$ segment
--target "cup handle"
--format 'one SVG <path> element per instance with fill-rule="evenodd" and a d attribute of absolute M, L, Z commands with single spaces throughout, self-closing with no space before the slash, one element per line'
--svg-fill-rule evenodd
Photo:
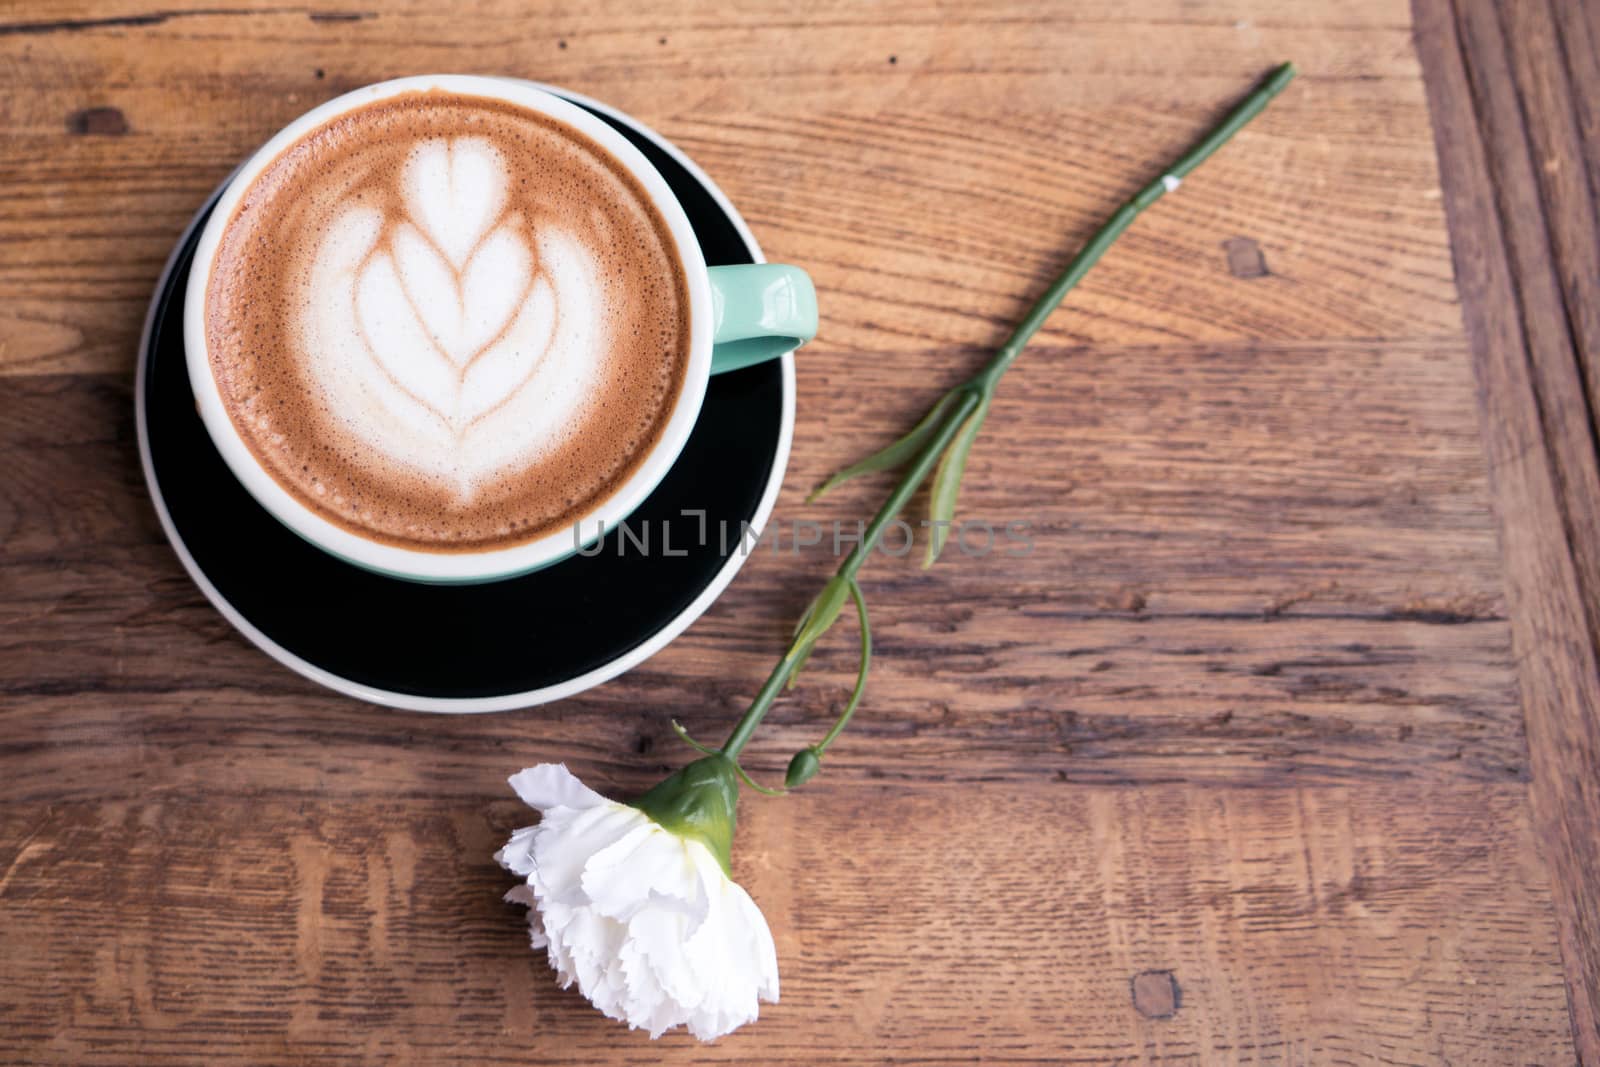
<path fill-rule="evenodd" d="M 809 275 L 797 267 L 779 264 L 745 264 L 708 267 L 712 306 L 713 338 L 712 375 L 740 369 L 786 354 L 815 337 L 819 323 L 815 290 Z"/>

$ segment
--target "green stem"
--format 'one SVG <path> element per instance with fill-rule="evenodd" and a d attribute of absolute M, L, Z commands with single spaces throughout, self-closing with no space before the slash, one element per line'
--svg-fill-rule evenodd
<path fill-rule="evenodd" d="M 851 581 L 850 589 L 857 611 L 860 646 L 860 660 L 856 685 L 840 717 L 824 737 L 813 748 L 819 758 L 848 725 L 855 712 L 864 693 L 872 656 L 872 644 L 870 623 L 864 597 L 857 582 Z"/>
<path fill-rule="evenodd" d="M 1038 300 L 1007 341 L 971 381 L 988 391 L 1006 370 L 1055 309 L 1137 217 L 1167 193 L 1254 118 L 1286 87 L 1296 74 L 1293 63 L 1285 63 L 1276 68 L 1207 134 L 1156 178 L 1115 211 L 1071 261 L 1059 277 Z"/>
<path fill-rule="evenodd" d="M 976 392 L 966 391 L 949 414 L 957 417 L 947 419 L 933 436 L 863 532 L 861 540 L 836 571 L 837 576 L 852 579 L 881 539 L 885 530 L 899 515 L 938 460 L 966 417 L 978 406 L 980 399 Z M 736 760 L 781 690 L 796 662 L 787 654 L 778 663 L 722 747 L 722 753 Z"/>
<path fill-rule="evenodd" d="M 896 519 L 942 457 L 965 421 L 993 393 L 996 383 L 1057 306 L 1129 226 L 1138 217 L 1255 117 L 1295 76 L 1294 66 L 1288 62 L 1275 69 L 1204 137 L 1112 215 L 1071 261 L 985 366 L 946 396 L 957 400 L 945 408 L 939 429 L 931 436 L 864 531 L 860 542 L 841 564 L 835 574 L 851 581 L 879 542 L 885 530 Z M 775 667 L 720 751 L 736 761 L 798 663 L 787 653 Z M 831 743 L 848 720 L 847 716 L 830 731 L 823 744 Z"/>

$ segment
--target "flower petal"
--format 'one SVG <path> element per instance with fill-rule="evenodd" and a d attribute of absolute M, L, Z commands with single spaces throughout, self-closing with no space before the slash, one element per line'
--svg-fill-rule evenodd
<path fill-rule="evenodd" d="M 607 799 L 586 786 L 562 764 L 541 764 L 521 771 L 507 779 L 510 785 L 524 803 L 542 812 L 557 807 L 584 809 L 607 803 Z"/>
<path fill-rule="evenodd" d="M 495 862 L 521 876 L 526 877 L 532 873 L 535 867 L 533 848 L 537 827 L 523 827 L 515 830 L 505 846 L 494 855 Z"/>
<path fill-rule="evenodd" d="M 618 921 L 627 922 L 644 907 L 681 912 L 690 916 L 697 927 L 706 910 L 699 877 L 686 842 L 645 818 L 640 825 L 610 846 L 595 853 L 584 866 L 581 884 L 594 907 Z"/>
<path fill-rule="evenodd" d="M 634 809 L 608 802 L 604 806 L 580 810 L 561 807 L 546 812 L 533 846 L 535 869 L 530 879 L 551 899 L 575 906 L 590 904 L 581 882 L 584 868 L 592 857 L 646 822 L 646 816 Z"/>
<path fill-rule="evenodd" d="M 737 887 L 743 896 L 743 905 L 750 913 L 749 925 L 755 942 L 754 948 L 759 962 L 759 979 L 758 994 L 761 999 L 776 1004 L 780 998 L 780 981 L 774 940 L 768 925 L 759 909 L 742 888 Z"/>

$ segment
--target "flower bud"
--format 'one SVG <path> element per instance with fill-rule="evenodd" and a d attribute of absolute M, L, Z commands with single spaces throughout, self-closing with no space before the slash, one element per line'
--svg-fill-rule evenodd
<path fill-rule="evenodd" d="M 806 748 L 796 753 L 789 765 L 786 773 L 785 784 L 787 788 L 796 788 L 813 778 L 820 769 L 820 757 L 813 748 Z"/>

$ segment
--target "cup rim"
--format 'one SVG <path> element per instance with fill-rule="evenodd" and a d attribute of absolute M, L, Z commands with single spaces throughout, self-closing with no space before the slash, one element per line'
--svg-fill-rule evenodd
<path fill-rule="evenodd" d="M 187 283 L 183 327 L 185 356 L 199 414 L 226 465 L 254 499 L 279 521 L 319 548 L 351 564 L 392 577 L 438 583 L 491 581 L 520 575 L 565 558 L 582 546 L 577 533 L 592 526 L 599 531 L 612 529 L 636 509 L 674 465 L 698 418 L 710 375 L 712 307 L 707 267 L 687 215 L 666 181 L 636 146 L 598 117 L 532 83 L 483 75 L 436 74 L 408 76 L 372 84 L 326 101 L 281 129 L 234 172 L 201 233 Z M 673 410 L 653 447 L 625 482 L 569 524 L 521 544 L 482 551 L 433 552 L 372 541 L 319 515 L 278 482 L 254 456 L 229 415 L 214 375 L 205 337 L 204 301 L 221 236 L 248 187 L 273 160 L 312 130 L 351 110 L 405 92 L 432 89 L 511 102 L 572 126 L 613 156 L 640 184 L 669 229 L 688 290 L 690 342 L 684 377 Z"/>

